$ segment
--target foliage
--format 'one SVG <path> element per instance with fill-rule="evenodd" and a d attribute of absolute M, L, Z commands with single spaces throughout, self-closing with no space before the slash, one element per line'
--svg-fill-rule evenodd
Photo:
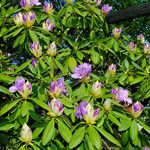
<path fill-rule="evenodd" d="M 141 35 L 134 46 L 129 36 L 124 35 L 122 29 L 115 28 L 112 33 L 109 26 L 105 21 L 105 16 L 101 10 L 94 1 L 86 1 L 79 0 L 74 3 L 70 1 L 58 11 L 53 11 L 52 7 L 47 11 L 43 10 L 41 5 L 31 7 L 31 8 L 16 6 L 12 6 L 4 0 L 1 0 L 1 12 L 0 21 L 1 27 L 0 36 L 1 40 L 0 63 L 0 90 L 1 94 L 0 117 L 0 149 L 16 149 L 20 150 L 31 149 L 37 150 L 41 149 L 54 150 L 60 149 L 64 150 L 75 149 L 81 150 L 110 149 L 108 148 L 126 150 L 139 149 L 150 145 L 149 133 L 150 134 L 149 120 L 150 76 L 150 61 L 149 57 L 150 51 L 149 44 L 145 44 L 145 41 Z M 36 16 L 30 10 L 34 11 Z"/>

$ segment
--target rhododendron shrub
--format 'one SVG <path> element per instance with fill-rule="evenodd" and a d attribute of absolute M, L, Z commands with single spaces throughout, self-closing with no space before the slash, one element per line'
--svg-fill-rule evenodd
<path fill-rule="evenodd" d="M 3 7 L 0 21 L 1 25 L 0 35 L 1 39 L 0 62 L 0 96 L 1 100 L 0 107 L 0 149 L 10 149 L 24 150 L 28 149 L 41 150 L 68 150 L 72 149 L 83 150 L 120 149 L 122 150 L 145 149 L 150 147 L 149 107 L 150 89 L 150 51 L 149 44 L 141 32 L 133 37 L 124 34 L 124 27 L 108 25 L 105 18 L 114 7 L 101 1 L 78 0 L 75 2 L 71 0 L 67 0 L 65 5 L 59 11 L 55 10 L 54 3 L 47 1 L 43 2 L 38 0 L 21 0 L 17 6 L 11 6 L 3 0 L 1 6 Z"/>

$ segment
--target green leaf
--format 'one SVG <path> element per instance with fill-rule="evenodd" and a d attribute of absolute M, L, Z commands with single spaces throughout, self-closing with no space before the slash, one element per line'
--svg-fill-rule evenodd
<path fill-rule="evenodd" d="M 146 99 L 150 97 L 150 89 L 144 96 L 145 100 Z"/>
<path fill-rule="evenodd" d="M 138 77 L 136 78 L 135 78 L 131 81 L 129 82 L 131 82 L 130 85 L 136 84 L 144 80 L 144 77 Z"/>
<path fill-rule="evenodd" d="M 26 116 L 28 113 L 30 105 L 30 102 L 28 102 L 25 100 L 22 105 L 21 108 L 21 113 L 22 117 Z"/>
<path fill-rule="evenodd" d="M 15 74 L 26 68 L 30 63 L 30 61 L 28 61 L 24 63 L 19 67 L 15 70 Z"/>
<path fill-rule="evenodd" d="M 96 149 L 100 150 L 101 148 L 102 150 L 102 141 L 100 136 L 96 129 L 94 127 L 90 126 L 89 128 L 88 126 L 88 135 L 89 133 L 90 140 Z"/>
<path fill-rule="evenodd" d="M 10 95 L 14 95 L 10 92 L 8 92 L 10 91 L 6 88 L 2 86 L 0 86 L 0 92 Z"/>
<path fill-rule="evenodd" d="M 24 42 L 26 37 L 26 33 L 24 32 L 20 39 L 20 42 L 19 42 L 21 46 Z"/>
<path fill-rule="evenodd" d="M 10 123 L 1 123 L 0 126 L 0 131 L 6 131 L 14 127 L 14 125 Z"/>
<path fill-rule="evenodd" d="M 150 134 L 150 126 L 147 125 L 143 122 L 139 120 L 138 121 L 143 128 Z"/>
<path fill-rule="evenodd" d="M 58 128 L 59 132 L 63 138 L 68 144 L 72 136 L 71 130 L 62 122 L 59 121 L 58 124 Z"/>
<path fill-rule="evenodd" d="M 15 81 L 14 80 L 12 77 L 11 77 L 2 73 L 0 73 L 0 81 L 10 84 Z"/>
<path fill-rule="evenodd" d="M 110 134 L 108 132 L 101 128 L 96 127 L 97 130 L 106 138 L 111 142 L 120 147 L 121 147 L 120 143 Z"/>
<path fill-rule="evenodd" d="M 132 142 L 134 145 L 138 145 L 138 125 L 136 121 L 134 120 L 133 119 L 130 129 L 130 136 L 132 140 Z"/>
<path fill-rule="evenodd" d="M 94 51 L 93 51 L 91 55 L 91 59 L 94 64 L 97 65 L 98 65 L 100 61 L 100 57 L 101 58 L 99 53 Z"/>
<path fill-rule="evenodd" d="M 23 27 L 20 28 L 13 32 L 13 37 L 14 37 L 18 34 L 23 30 Z"/>
<path fill-rule="evenodd" d="M 82 141 L 84 137 L 85 133 L 85 127 L 82 127 L 80 128 L 74 131 L 76 132 L 73 134 L 71 139 L 69 143 L 69 148 L 72 149 L 79 145 Z"/>
<path fill-rule="evenodd" d="M 37 138 L 39 134 L 43 131 L 44 127 L 42 125 L 37 127 L 36 128 L 33 132 L 33 136 L 32 134 L 34 140 L 36 138 Z"/>
<path fill-rule="evenodd" d="M 55 62 L 59 69 L 65 74 L 66 73 L 66 69 L 64 68 L 60 62 L 55 59 Z"/>
<path fill-rule="evenodd" d="M 45 129 L 44 130 L 42 138 L 42 145 L 44 146 L 53 138 L 55 130 L 54 123 L 54 117 L 47 125 Z"/>
<path fill-rule="evenodd" d="M 38 38 L 36 34 L 33 30 L 29 29 L 29 34 L 33 42 L 35 41 L 39 42 Z"/>
<path fill-rule="evenodd" d="M 68 61 L 68 65 L 70 70 L 73 71 L 74 69 L 77 65 L 76 59 L 73 57 L 69 57 Z"/>
<path fill-rule="evenodd" d="M 120 122 L 119 121 L 114 115 L 110 114 L 109 113 L 108 117 L 110 121 L 118 126 L 120 126 Z"/>
<path fill-rule="evenodd" d="M 123 131 L 128 129 L 129 127 L 130 129 L 131 123 L 132 123 L 131 118 L 126 118 L 122 119 L 121 117 L 120 122 L 121 120 L 121 125 L 119 127 L 119 131 Z"/>
<path fill-rule="evenodd" d="M 41 100 L 33 99 L 32 99 L 35 103 L 44 109 L 50 111 L 50 109 L 48 105 L 42 101 Z"/>
<path fill-rule="evenodd" d="M 126 145 L 128 143 L 129 137 L 129 131 L 127 130 L 121 134 L 121 140 L 123 145 Z"/>
<path fill-rule="evenodd" d="M 0 116 L 1 116 L 6 113 L 17 104 L 20 100 L 16 100 L 10 103 L 5 105 L 0 111 Z"/>

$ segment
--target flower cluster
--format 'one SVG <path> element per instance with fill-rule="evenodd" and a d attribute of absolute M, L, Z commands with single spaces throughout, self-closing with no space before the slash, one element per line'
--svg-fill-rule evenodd
<path fill-rule="evenodd" d="M 38 42 L 32 42 L 34 43 L 30 43 L 30 50 L 35 57 L 38 58 L 42 55 L 42 48 Z"/>
<path fill-rule="evenodd" d="M 40 0 L 20 0 L 20 6 L 25 9 L 27 10 L 31 8 L 35 5 L 38 6 L 42 4 L 38 1 Z"/>
<path fill-rule="evenodd" d="M 102 83 L 97 81 L 92 85 L 92 93 L 94 97 L 96 97 L 100 95 L 101 93 L 101 91 Z"/>
<path fill-rule="evenodd" d="M 50 83 L 50 92 L 49 92 L 51 96 L 56 98 L 60 96 L 61 92 L 63 94 L 67 94 L 67 90 L 65 89 L 64 80 L 63 78 L 59 78 L 57 82 L 56 80 Z"/>
<path fill-rule="evenodd" d="M 137 39 L 140 43 L 144 44 L 145 42 L 145 38 L 143 34 L 139 34 L 138 36 L 137 34 Z"/>
<path fill-rule="evenodd" d="M 95 124 L 96 119 L 97 120 L 99 113 L 99 109 L 98 107 L 95 111 L 91 103 L 89 103 L 86 101 L 82 101 L 76 108 L 75 116 L 78 118 L 83 119 L 85 120 L 87 124 Z"/>
<path fill-rule="evenodd" d="M 49 1 L 45 1 L 43 6 L 43 10 L 45 13 L 50 14 L 54 11 L 53 6 L 53 4 L 48 2 Z"/>
<path fill-rule="evenodd" d="M 36 18 L 36 14 L 32 11 L 28 11 L 30 12 L 22 13 L 20 12 L 14 15 L 13 17 L 14 21 L 17 26 L 26 25 L 27 27 L 31 27 L 34 23 Z"/>
<path fill-rule="evenodd" d="M 81 64 L 74 68 L 74 72 L 71 76 L 72 78 L 77 79 L 89 79 L 90 74 L 92 67 L 92 65 L 87 63 L 82 63 L 84 64 Z"/>
<path fill-rule="evenodd" d="M 32 132 L 29 126 L 25 123 L 22 127 L 20 134 L 20 139 L 21 141 L 26 143 L 30 143 L 32 139 Z"/>
<path fill-rule="evenodd" d="M 109 76 L 114 76 L 116 72 L 116 67 L 117 69 L 116 64 L 111 64 L 110 66 L 109 64 L 108 71 Z"/>
<path fill-rule="evenodd" d="M 103 0 L 95 0 L 97 6 L 100 6 L 102 1 Z"/>
<path fill-rule="evenodd" d="M 50 112 L 49 110 L 48 115 L 50 115 L 52 117 L 60 116 L 63 112 L 64 108 L 63 104 L 61 103 L 59 99 L 55 99 L 55 98 L 50 102 L 52 103 L 48 102 L 48 106 L 50 107 Z"/>
<path fill-rule="evenodd" d="M 130 51 L 134 51 L 136 49 L 137 45 L 136 43 L 131 41 L 128 45 L 128 47 Z"/>
<path fill-rule="evenodd" d="M 122 28 L 116 28 L 112 30 L 113 35 L 117 40 L 120 36 L 122 31 Z"/>
<path fill-rule="evenodd" d="M 107 4 L 106 4 L 102 6 L 101 10 L 103 15 L 107 15 L 112 9 L 112 6 L 110 6 Z"/>
<path fill-rule="evenodd" d="M 111 94 L 113 94 L 115 98 L 116 99 L 120 102 L 125 102 L 123 103 L 131 104 L 132 103 L 132 99 L 128 97 L 129 92 L 127 91 L 129 90 L 124 89 L 121 87 L 114 89 L 111 90 Z"/>
<path fill-rule="evenodd" d="M 17 91 L 22 95 L 22 97 L 26 99 L 27 97 L 31 92 L 32 88 L 31 83 L 27 81 L 26 83 L 25 80 L 23 77 L 20 77 L 16 79 L 15 84 L 16 85 L 11 86 L 9 89 L 10 92 L 13 93 Z"/>
<path fill-rule="evenodd" d="M 51 22 L 49 19 L 46 19 L 45 23 L 44 21 L 42 27 L 44 30 L 48 30 L 49 31 L 54 30 L 52 29 L 56 26 L 52 23 Z"/>
<path fill-rule="evenodd" d="M 51 56 L 55 56 L 57 52 L 57 47 L 55 43 L 56 42 L 52 42 L 48 47 L 47 54 Z"/>
<path fill-rule="evenodd" d="M 150 43 L 146 43 L 144 46 L 144 53 L 146 54 L 150 54 Z"/>

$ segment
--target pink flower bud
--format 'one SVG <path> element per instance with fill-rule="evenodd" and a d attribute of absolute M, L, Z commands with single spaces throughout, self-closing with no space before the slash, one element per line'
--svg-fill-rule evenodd
<path fill-rule="evenodd" d="M 122 28 L 116 28 L 112 30 L 113 35 L 117 40 L 120 36 L 122 31 Z"/>

